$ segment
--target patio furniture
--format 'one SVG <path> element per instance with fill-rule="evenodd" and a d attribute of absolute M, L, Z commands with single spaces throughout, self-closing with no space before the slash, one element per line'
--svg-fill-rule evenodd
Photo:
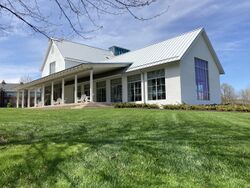
<path fill-rule="evenodd" d="M 81 103 L 88 102 L 90 101 L 90 97 L 85 94 L 83 94 L 80 99 L 77 100 L 77 103 Z"/>
<path fill-rule="evenodd" d="M 53 101 L 54 106 L 55 105 L 59 105 L 62 104 L 62 100 L 63 99 L 59 98 L 55 101 Z"/>

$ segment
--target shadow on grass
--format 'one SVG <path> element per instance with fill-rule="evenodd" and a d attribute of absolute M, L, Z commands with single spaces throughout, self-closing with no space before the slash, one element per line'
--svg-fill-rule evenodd
<path fill-rule="evenodd" d="M 69 131 L 53 132 L 41 136 L 37 136 L 37 129 L 27 133 L 26 138 L 18 138 L 2 144 L 6 147 L 14 145 L 28 147 L 25 151 L 25 155 L 23 156 L 24 162 L 14 167 L 11 174 L 6 176 L 4 180 L 3 185 L 11 187 L 15 187 L 19 185 L 21 179 L 37 187 L 43 187 L 45 181 L 54 186 L 57 182 L 59 177 L 65 181 L 72 187 L 78 187 L 84 177 L 75 178 L 66 167 L 62 165 L 74 158 L 81 158 L 84 167 L 91 169 L 97 167 L 82 156 L 89 152 L 94 154 L 98 153 L 99 157 L 102 157 L 108 160 L 108 164 L 111 169 L 116 169 L 116 156 L 113 152 L 107 153 L 102 153 L 100 148 L 107 145 L 116 148 L 120 148 L 115 152 L 127 152 L 130 164 L 130 156 L 139 153 L 144 156 L 150 156 L 155 159 L 154 164 L 162 168 L 155 169 L 155 173 L 164 173 L 164 168 L 168 165 L 179 163 L 177 156 L 186 157 L 186 152 L 183 148 L 187 146 L 199 154 L 199 156 L 204 156 L 210 160 L 214 158 L 223 161 L 226 165 L 239 164 L 243 166 L 246 165 L 245 159 L 249 162 L 250 158 L 248 153 L 239 153 L 235 150 L 229 150 L 230 147 L 236 148 L 242 141 L 244 145 L 250 143 L 250 128 L 240 128 L 230 127 L 226 125 L 217 126 L 216 122 L 208 122 L 204 124 L 196 123 L 186 120 L 177 124 L 168 122 L 145 126 L 135 131 L 133 123 L 120 122 L 119 126 L 111 128 L 105 130 L 82 124 Z M 121 179 L 118 175 L 109 173 L 101 169 L 97 172 L 104 182 L 108 182 L 113 185 L 119 185 Z M 137 185 L 152 186 L 163 186 L 164 182 L 160 179 L 156 181 L 131 177 Z M 74 152 L 70 150 L 70 146 L 80 145 L 88 145 L 89 151 L 84 151 Z M 166 162 L 166 156 L 173 155 L 170 161 Z M 176 169 L 177 176 L 183 169 Z M 102 122 L 102 125 L 108 127 L 108 122 Z M 207 180 L 206 185 L 214 185 Z"/>

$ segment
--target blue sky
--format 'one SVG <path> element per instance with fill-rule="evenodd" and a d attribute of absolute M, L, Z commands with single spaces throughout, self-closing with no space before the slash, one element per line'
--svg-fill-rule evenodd
<path fill-rule="evenodd" d="M 146 17 L 163 10 L 169 8 L 167 12 L 161 16 L 152 20 L 146 21 L 142 21 L 134 20 L 131 16 L 127 15 L 116 17 L 105 15 L 97 22 L 105 27 L 97 32 L 93 33 L 91 39 L 85 40 L 78 37 L 72 39 L 72 40 L 99 47 L 107 48 L 113 45 L 118 45 L 132 50 L 173 37 L 177 35 L 200 27 L 204 27 L 218 55 L 225 70 L 226 74 L 221 76 L 221 83 L 225 82 L 231 84 L 238 90 L 242 89 L 250 85 L 250 1 L 246 0 L 216 0 L 205 0 L 201 1 L 193 0 L 175 0 L 171 1 L 165 0 L 160 0 L 151 7 L 139 11 L 139 15 Z M 48 42 L 48 39 L 38 34 L 32 34 L 24 29 L 17 29 L 7 36 L 0 36 L 0 80 L 4 80 L 7 82 L 19 82 L 21 76 L 28 75 L 34 79 L 40 77 L 40 67 L 44 57 Z M 16 25 L 20 26 L 17 21 Z"/>

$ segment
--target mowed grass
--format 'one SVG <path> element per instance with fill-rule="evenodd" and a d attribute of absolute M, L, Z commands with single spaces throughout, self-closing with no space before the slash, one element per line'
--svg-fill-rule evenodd
<path fill-rule="evenodd" d="M 0 114 L 0 187 L 122 187 L 250 187 L 250 114 L 246 113 L 183 111 L 151 110 L 141 109 L 95 109 L 73 110 L 43 110 L 1 109 Z"/>

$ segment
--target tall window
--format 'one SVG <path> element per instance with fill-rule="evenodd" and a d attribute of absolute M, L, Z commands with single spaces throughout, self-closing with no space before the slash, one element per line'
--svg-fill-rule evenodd
<path fill-rule="evenodd" d="M 111 81 L 111 102 L 122 102 L 122 82 L 121 78 L 116 79 L 112 80 Z"/>
<path fill-rule="evenodd" d="M 101 81 L 103 82 L 97 82 L 96 85 L 97 101 L 98 102 L 106 102 L 106 81 Z"/>
<path fill-rule="evenodd" d="M 90 84 L 85 84 L 84 87 L 84 93 L 86 96 L 90 96 Z"/>
<path fill-rule="evenodd" d="M 128 100 L 129 102 L 140 101 L 142 100 L 141 93 L 141 76 L 139 73 L 138 75 L 130 76 L 128 78 Z"/>
<path fill-rule="evenodd" d="M 51 64 L 50 62 L 50 74 L 56 73 L 55 72 L 56 62 L 52 62 Z"/>
<path fill-rule="evenodd" d="M 195 75 L 196 81 L 197 99 L 200 100 L 210 100 L 209 87 L 208 69 L 208 62 L 204 60 L 197 58 L 195 58 Z"/>
<path fill-rule="evenodd" d="M 148 100 L 157 100 L 166 99 L 165 82 L 165 73 L 164 69 L 159 70 L 150 72 L 147 73 L 148 89 Z"/>

